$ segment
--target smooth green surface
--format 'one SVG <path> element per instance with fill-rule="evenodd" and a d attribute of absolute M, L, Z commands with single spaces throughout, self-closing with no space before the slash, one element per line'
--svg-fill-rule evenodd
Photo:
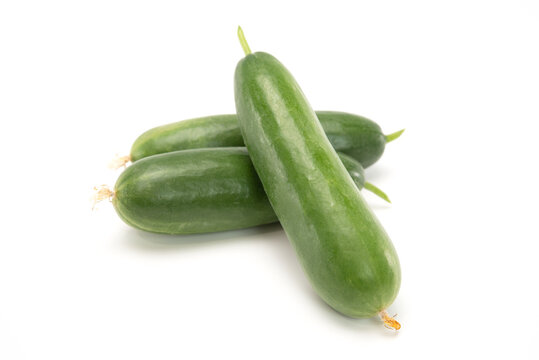
<path fill-rule="evenodd" d="M 212 148 L 177 151 L 148 157 L 134 163 L 121 174 L 116 183 L 113 204 L 118 214 L 127 224 L 140 229 L 153 232 L 175 234 L 187 234 L 211 232 L 238 229 L 275 222 L 277 218 L 268 200 L 245 147 L 229 147 L 227 148 Z M 360 163 L 343 154 L 342 160 L 356 186 L 361 189 L 364 184 L 364 173 Z"/>
<path fill-rule="evenodd" d="M 217 115 L 185 120 L 153 128 L 145 132 L 136 139 L 132 146 L 130 156 L 133 162 L 152 155 L 181 150 L 216 147 L 233 147 L 244 146 L 243 140 L 237 124 L 237 119 L 236 115 Z"/>
<path fill-rule="evenodd" d="M 394 301 L 399 289 L 401 278 L 399 261 L 395 250 L 388 236 L 358 191 L 325 134 L 320 123 L 295 80 L 279 61 L 269 54 L 257 52 L 242 59 L 237 66 L 235 74 L 235 94 L 237 115 L 243 137 L 254 165 L 270 201 L 297 254 L 301 264 L 311 283 L 321 297 L 336 310 L 351 317 L 371 317 L 387 307 Z"/>
<path fill-rule="evenodd" d="M 244 146 L 236 115 L 217 115 L 186 120 L 160 126 L 147 131 L 137 138 L 132 147 L 130 156 L 132 161 L 136 161 L 148 156 L 172 151 L 210 147 L 229 147 Z M 360 162 L 365 168 L 376 162 L 382 155 L 385 149 L 386 139 L 379 126 L 373 121 L 361 116 L 343 112 L 329 111 L 318 111 L 316 113 L 330 141 L 336 150 L 351 156 Z"/>
<path fill-rule="evenodd" d="M 380 159 L 384 151 L 386 143 L 386 139 L 379 125 L 373 121 L 361 116 L 342 112 L 326 111 L 317 111 L 316 114 L 332 146 L 338 151 L 346 154 L 356 159 L 366 168 L 370 166 Z"/>

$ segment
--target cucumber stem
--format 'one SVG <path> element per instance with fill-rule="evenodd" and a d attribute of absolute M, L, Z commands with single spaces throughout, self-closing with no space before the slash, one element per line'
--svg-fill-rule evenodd
<path fill-rule="evenodd" d="M 387 143 L 388 143 L 400 137 L 405 130 L 406 129 L 401 129 L 403 130 L 400 130 L 391 134 L 385 136 L 386 142 Z"/>
<path fill-rule="evenodd" d="M 388 198 L 387 194 L 377 187 L 372 184 L 368 182 L 365 182 L 364 184 L 364 188 L 369 191 L 381 198 L 389 203 L 391 203 L 390 199 Z"/>
<path fill-rule="evenodd" d="M 378 315 L 379 315 L 383 322 L 385 327 L 396 331 L 400 329 L 401 327 L 400 323 L 388 314 L 386 310 L 382 310 Z"/>
<path fill-rule="evenodd" d="M 92 210 L 94 210 L 97 203 L 106 199 L 107 199 L 112 202 L 112 198 L 115 196 L 115 192 L 109 189 L 107 185 L 100 185 L 94 187 L 94 193 L 92 199 L 93 203 Z"/>
<path fill-rule="evenodd" d="M 248 55 L 252 53 L 250 48 L 245 38 L 243 31 L 239 25 L 238 27 L 238 31 L 237 31 L 240 43 L 244 51 L 245 55 Z"/>
<path fill-rule="evenodd" d="M 130 155 L 122 156 L 118 156 L 120 155 L 116 154 L 115 158 L 111 160 L 108 166 L 110 169 L 114 169 L 115 170 L 121 167 L 123 167 L 125 168 L 127 163 L 131 161 Z"/>

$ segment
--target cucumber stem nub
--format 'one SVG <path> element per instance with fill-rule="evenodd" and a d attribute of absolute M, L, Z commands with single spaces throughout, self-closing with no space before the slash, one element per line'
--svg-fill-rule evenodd
<path fill-rule="evenodd" d="M 369 191 L 386 201 L 386 202 L 391 203 L 390 199 L 388 198 L 387 194 L 377 187 L 372 184 L 368 182 L 365 182 L 364 184 L 364 188 Z"/>
<path fill-rule="evenodd" d="M 391 134 L 385 136 L 386 142 L 387 143 L 388 143 L 400 137 L 405 130 L 406 129 L 401 129 L 403 130 L 400 130 Z"/>
<path fill-rule="evenodd" d="M 401 324 L 388 314 L 386 310 L 383 310 L 378 313 L 384 324 L 384 326 L 388 328 L 396 331 L 400 329 L 401 328 Z"/>
<path fill-rule="evenodd" d="M 240 43 L 245 53 L 245 55 L 248 55 L 252 53 L 250 48 L 245 38 L 243 31 L 239 25 L 238 27 L 238 31 L 237 31 Z"/>

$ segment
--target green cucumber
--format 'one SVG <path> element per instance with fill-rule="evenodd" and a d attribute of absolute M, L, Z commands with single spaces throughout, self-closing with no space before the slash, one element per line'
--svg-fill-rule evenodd
<path fill-rule="evenodd" d="M 401 280 L 400 266 L 397 254 L 388 236 L 351 179 L 327 137 L 318 119 L 292 75 L 277 59 L 264 52 L 251 53 L 239 28 L 238 33 L 246 55 L 237 65 L 234 78 L 235 100 L 239 126 L 254 166 L 270 202 L 287 235 L 310 282 L 319 295 L 334 309 L 350 317 L 369 317 L 379 314 L 386 325 L 398 329 L 401 325 L 388 315 L 386 310 L 393 302 L 397 295 Z"/>
<path fill-rule="evenodd" d="M 186 120 L 153 128 L 145 132 L 136 139 L 132 146 L 129 157 L 121 158 L 125 161 L 130 160 L 134 162 L 148 156 L 174 151 L 198 148 L 215 147 L 231 147 L 244 146 L 236 115 L 217 115 Z M 379 125 L 373 121 L 361 116 L 343 112 L 327 111 L 318 111 L 317 115 L 331 142 L 337 151 L 351 156 L 360 162 L 365 168 L 376 162 L 383 154 L 386 143 L 400 136 L 402 131 L 387 135 L 383 134 Z"/>
<path fill-rule="evenodd" d="M 133 227 L 152 232 L 174 234 L 188 234 L 212 232 L 245 228 L 275 222 L 277 218 L 266 196 L 245 147 L 228 147 L 185 150 L 151 156 L 140 160 L 130 165 L 119 177 L 112 192 L 103 187 L 103 198 L 112 197 L 113 204 L 120 218 Z M 365 184 L 363 169 L 360 163 L 345 155 L 341 155 L 341 159 L 347 168 L 351 178 L 358 188 L 363 188 Z"/>

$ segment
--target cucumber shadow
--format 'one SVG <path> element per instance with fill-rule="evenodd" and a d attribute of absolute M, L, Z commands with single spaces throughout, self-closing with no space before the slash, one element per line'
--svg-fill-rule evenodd
<path fill-rule="evenodd" d="M 276 276 L 279 276 L 283 281 L 292 283 L 294 289 L 299 293 L 297 296 L 306 298 L 308 302 L 313 308 L 313 315 L 320 316 L 322 327 L 324 321 L 332 326 L 335 326 L 335 331 L 342 331 L 355 333 L 362 332 L 368 333 L 374 336 L 393 337 L 397 336 L 398 332 L 385 328 L 382 322 L 378 317 L 364 318 L 350 318 L 336 311 L 320 298 L 310 284 L 301 267 L 295 253 L 284 232 L 279 224 L 275 224 L 276 231 L 263 237 L 268 240 L 263 250 L 266 255 L 275 265 Z M 391 306 L 390 311 L 398 310 L 396 304 Z"/>
<path fill-rule="evenodd" d="M 255 238 L 260 235 L 282 231 L 282 226 L 278 223 L 274 223 L 245 229 L 211 233 L 184 235 L 172 235 L 147 232 L 129 227 L 122 232 L 123 243 L 130 248 L 138 251 L 153 252 L 168 252 L 174 249 L 179 249 L 186 250 L 201 247 L 212 246 Z"/>
<path fill-rule="evenodd" d="M 335 327 L 335 331 L 354 332 L 362 332 L 369 333 L 375 336 L 394 337 L 399 333 L 385 328 L 380 320 L 376 317 L 365 319 L 356 319 L 347 317 L 334 310 L 321 299 L 312 288 L 303 272 L 293 249 L 279 223 L 274 223 L 246 229 L 203 234 L 185 235 L 171 235 L 146 232 L 128 227 L 123 228 L 120 236 L 122 245 L 133 251 L 154 254 L 159 256 L 176 252 L 204 251 L 208 247 L 228 246 L 232 243 L 247 241 L 256 241 L 264 245 L 260 249 L 263 256 L 268 257 L 275 263 L 276 276 L 280 277 L 282 281 L 291 282 L 301 298 L 305 297 L 312 308 L 313 314 L 321 317 L 321 327 L 325 321 L 330 326 Z"/>
<path fill-rule="evenodd" d="M 400 332 L 385 327 L 382 321 L 376 316 L 369 318 L 350 318 L 338 312 L 325 303 L 320 297 L 316 296 L 315 297 L 314 301 L 316 301 L 320 308 L 320 316 L 325 318 L 326 321 L 337 327 L 340 331 L 361 332 L 365 332 L 375 336 L 381 336 L 389 338 L 397 337 Z M 395 306 L 394 304 L 391 306 L 392 310 Z"/>
<path fill-rule="evenodd" d="M 381 181 L 391 176 L 391 169 L 386 168 L 382 165 L 375 164 L 377 165 L 369 167 L 365 170 L 365 177 L 366 181 L 373 182 Z"/>

